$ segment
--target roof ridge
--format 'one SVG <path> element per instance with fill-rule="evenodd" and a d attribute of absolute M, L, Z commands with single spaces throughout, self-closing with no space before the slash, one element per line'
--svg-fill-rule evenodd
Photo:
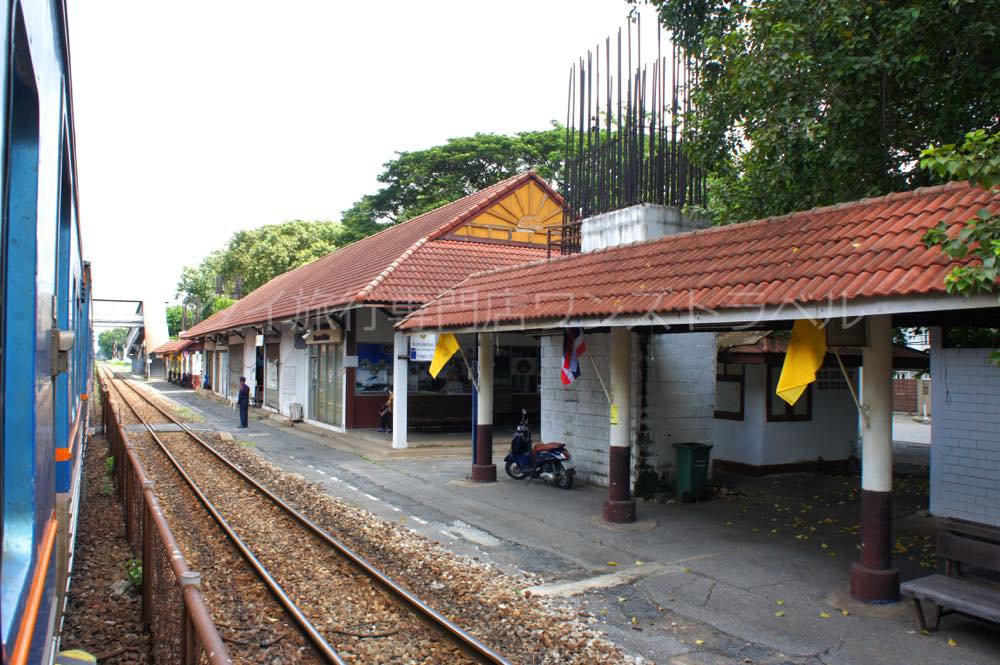
<path fill-rule="evenodd" d="M 416 241 L 409 247 L 398 257 L 384 269 L 354 296 L 354 300 L 358 302 L 365 300 L 366 297 L 396 270 L 399 266 L 422 246 L 428 242 L 428 237 L 424 236 Z"/>

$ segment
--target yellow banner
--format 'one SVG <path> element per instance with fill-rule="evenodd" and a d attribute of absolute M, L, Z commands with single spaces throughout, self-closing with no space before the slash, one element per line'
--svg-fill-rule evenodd
<path fill-rule="evenodd" d="M 789 404 L 794 405 L 805 391 L 809 384 L 816 380 L 816 372 L 822 365 L 827 349 L 825 331 L 808 320 L 798 320 L 794 323 L 791 340 L 787 349 L 777 387 L 776 394 Z"/>
<path fill-rule="evenodd" d="M 454 334 L 439 334 L 436 344 L 434 354 L 429 370 L 431 376 L 436 378 L 447 362 L 459 349 L 459 344 Z"/>

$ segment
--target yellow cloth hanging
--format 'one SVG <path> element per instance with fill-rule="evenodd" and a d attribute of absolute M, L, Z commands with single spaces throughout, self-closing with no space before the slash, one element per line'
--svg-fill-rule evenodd
<path fill-rule="evenodd" d="M 434 353 L 430 367 L 429 372 L 432 377 L 436 378 L 447 362 L 459 349 L 459 344 L 456 338 L 453 334 L 440 334 L 437 340 Z"/>
<path fill-rule="evenodd" d="M 794 405 L 805 391 L 809 384 L 816 380 L 816 372 L 822 365 L 827 349 L 825 331 L 808 320 L 796 320 L 793 327 L 791 340 L 788 346 L 776 391 L 777 395 L 790 405 Z"/>

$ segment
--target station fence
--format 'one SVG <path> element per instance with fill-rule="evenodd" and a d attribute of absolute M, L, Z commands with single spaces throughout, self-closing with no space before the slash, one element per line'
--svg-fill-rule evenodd
<path fill-rule="evenodd" d="M 199 665 L 228 665 L 232 662 L 204 601 L 200 588 L 200 574 L 189 569 L 162 511 L 153 487 L 124 430 L 120 415 L 111 404 L 107 382 L 102 378 L 100 382 L 103 426 L 114 460 L 113 472 L 118 496 L 124 510 L 126 537 L 142 568 L 142 602 L 143 618 L 151 634 L 153 661 L 158 664 Z"/>

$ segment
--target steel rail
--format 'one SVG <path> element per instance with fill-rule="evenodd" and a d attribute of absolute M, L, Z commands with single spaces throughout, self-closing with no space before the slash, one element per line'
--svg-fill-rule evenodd
<path fill-rule="evenodd" d="M 216 450 L 187 426 L 139 391 L 126 379 L 116 378 L 121 382 L 125 383 L 134 393 L 193 438 L 209 452 L 252 485 L 256 489 L 333 548 L 353 565 L 371 578 L 400 602 L 408 607 L 419 617 L 457 644 L 463 652 L 477 662 L 499 665 L 512 665 L 509 661 L 460 627 L 423 602 L 409 591 L 397 583 L 362 556 L 354 551 L 314 522 L 281 499 Z"/>
<path fill-rule="evenodd" d="M 269 572 L 194 481 L 156 433 L 150 423 L 142 417 L 115 382 L 123 383 L 122 379 L 115 376 L 108 383 L 115 386 L 122 400 L 134 414 L 213 518 L 220 526 L 249 564 L 314 645 L 328 661 L 337 665 L 347 665 L 334 648 L 325 639 Z M 142 398 L 143 396 L 130 385 L 130 389 Z"/>

